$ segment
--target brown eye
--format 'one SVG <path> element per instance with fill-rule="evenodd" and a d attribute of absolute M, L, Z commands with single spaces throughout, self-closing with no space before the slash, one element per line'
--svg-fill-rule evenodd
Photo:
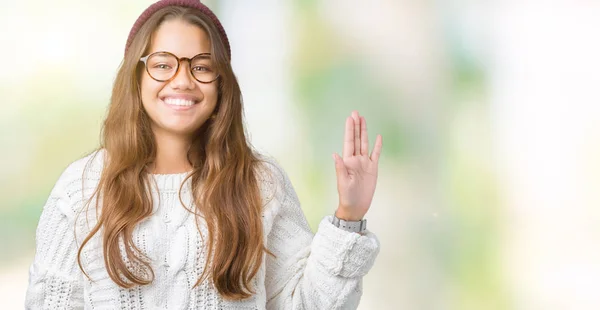
<path fill-rule="evenodd" d="M 160 69 L 171 69 L 171 67 L 167 64 L 157 64 L 153 67 L 155 68 Z"/>
<path fill-rule="evenodd" d="M 201 66 L 196 66 L 192 69 L 195 71 L 202 72 L 208 72 L 212 71 L 209 67 Z"/>

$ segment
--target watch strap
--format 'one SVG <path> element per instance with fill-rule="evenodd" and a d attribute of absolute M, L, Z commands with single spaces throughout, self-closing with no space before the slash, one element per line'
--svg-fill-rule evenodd
<path fill-rule="evenodd" d="M 333 217 L 332 224 L 337 227 L 341 229 L 346 231 L 360 233 L 366 230 L 367 219 L 363 219 L 359 221 L 346 221 L 342 219 L 337 218 L 334 213 Z"/>

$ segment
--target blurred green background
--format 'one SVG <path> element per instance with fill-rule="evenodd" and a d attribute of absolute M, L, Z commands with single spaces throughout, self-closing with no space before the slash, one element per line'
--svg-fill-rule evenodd
<path fill-rule="evenodd" d="M 332 152 L 341 153 L 344 119 L 355 109 L 367 118 L 371 145 L 380 133 L 384 142 L 377 190 L 368 217 L 370 230 L 377 234 L 382 246 L 377 262 L 365 279 L 360 309 L 599 309 L 600 301 L 599 224 L 600 145 L 599 42 L 597 38 L 599 3 L 591 2 L 541 4 L 534 1 L 514 2 L 496 1 L 318 0 L 256 1 L 204 1 L 221 18 L 232 44 L 232 63 L 244 95 L 245 118 L 253 145 L 278 159 L 289 174 L 314 231 L 322 217 L 335 211 L 337 196 Z M 0 92 L 3 96 L 0 111 L 0 298 L 9 309 L 22 307 L 29 268 L 34 253 L 36 224 L 53 184 L 66 166 L 95 148 L 129 29 L 140 13 L 154 1 L 37 1 L 0 3 Z"/>

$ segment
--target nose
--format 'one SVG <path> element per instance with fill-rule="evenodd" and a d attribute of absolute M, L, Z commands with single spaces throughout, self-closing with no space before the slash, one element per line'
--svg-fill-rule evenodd
<path fill-rule="evenodd" d="M 191 74 L 190 69 L 186 66 L 190 65 L 188 61 L 182 61 L 179 66 L 178 70 L 173 77 L 170 82 L 172 89 L 180 89 L 185 90 L 194 89 L 196 85 L 195 80 Z"/>

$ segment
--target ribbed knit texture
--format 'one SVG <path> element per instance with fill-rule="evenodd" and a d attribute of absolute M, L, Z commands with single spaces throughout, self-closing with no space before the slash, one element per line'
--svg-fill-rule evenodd
<path fill-rule="evenodd" d="M 151 16 L 159 10 L 168 6 L 178 6 L 197 9 L 207 16 L 213 23 L 218 31 L 227 52 L 229 60 L 231 60 L 231 50 L 229 41 L 223 26 L 215 14 L 205 5 L 198 0 L 161 0 L 149 6 L 138 18 L 132 27 L 129 33 L 125 48 L 125 55 L 138 31 Z"/>
<path fill-rule="evenodd" d="M 267 255 L 253 283 L 257 293 L 246 300 L 234 302 L 223 300 L 209 280 L 192 289 L 204 268 L 207 250 L 196 227 L 193 215 L 183 208 L 178 198 L 179 187 L 187 173 L 152 175 L 159 187 L 152 190 L 154 212 L 152 216 L 138 225 L 134 232 L 134 242 L 150 259 L 156 277 L 151 284 L 127 289 L 117 286 L 109 277 L 104 265 L 100 236 L 96 234 L 82 251 L 82 264 L 93 281 L 84 276 L 76 262 L 78 246 L 95 222 L 94 201 L 88 213 L 82 212 L 84 203 L 98 184 L 101 169 L 103 149 L 84 173 L 84 167 L 92 155 L 80 159 L 68 166 L 59 178 L 44 206 L 36 232 L 36 254 L 29 272 L 29 284 L 26 295 L 26 309 L 292 309 L 356 309 L 362 293 L 362 278 L 371 268 L 379 251 L 379 240 L 368 229 L 364 235 L 341 230 L 331 224 L 331 216 L 324 217 L 315 236 L 311 231 L 289 178 L 278 163 L 270 157 L 262 157 L 270 164 L 264 164 L 260 174 L 262 200 L 266 204 L 263 214 L 266 247 L 275 254 L 276 258 Z M 182 189 L 182 199 L 187 206 L 193 208 L 190 179 Z M 207 235 L 205 223 L 200 219 L 200 227 L 205 240 Z M 77 229 L 76 238 L 74 232 L 75 225 Z"/>

